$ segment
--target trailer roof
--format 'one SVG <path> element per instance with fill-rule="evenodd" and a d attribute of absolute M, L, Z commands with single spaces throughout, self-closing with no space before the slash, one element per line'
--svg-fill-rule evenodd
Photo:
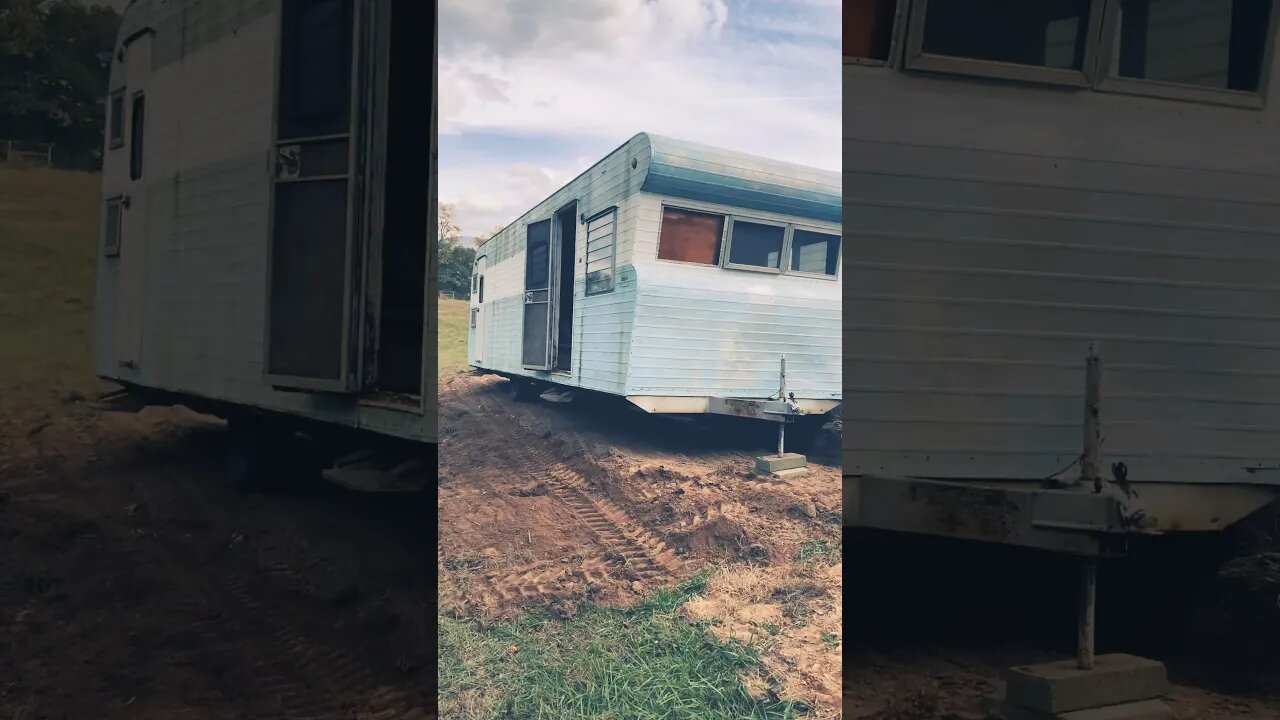
<path fill-rule="evenodd" d="M 840 173 L 645 133 L 640 133 L 648 138 L 651 155 L 650 167 L 641 187 L 642 191 L 662 195 L 836 223 L 841 221 L 841 178 Z"/>
<path fill-rule="evenodd" d="M 650 159 L 639 188 L 643 192 L 827 222 L 839 223 L 842 217 L 840 173 L 647 133 L 641 131 L 558 190 L 557 193 L 593 171 L 615 153 L 622 152 L 639 139 L 647 148 Z M 507 230 L 521 219 L 517 218 L 502 229 Z M 499 231 L 478 246 L 483 248 Z M 530 209 L 535 209 L 544 202 L 545 198 Z"/>

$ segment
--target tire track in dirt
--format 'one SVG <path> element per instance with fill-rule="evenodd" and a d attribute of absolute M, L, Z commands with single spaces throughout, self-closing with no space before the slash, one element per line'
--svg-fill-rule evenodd
<path fill-rule="evenodd" d="M 242 579 L 224 577 L 213 593 L 234 608 L 234 618 L 244 618 L 253 640 L 249 646 L 230 638 L 220 618 L 203 618 L 192 628 L 205 638 L 201 650 L 222 654 L 243 678 L 242 696 L 257 698 L 270 698 L 284 717 L 314 720 L 349 720 L 354 717 L 373 718 L 380 720 L 425 720 L 431 716 L 407 691 L 377 683 L 365 663 L 355 660 L 342 648 L 315 642 L 302 626 L 305 614 L 281 611 L 277 604 L 261 601 Z M 289 582 L 291 578 L 302 582 L 291 569 L 283 567 L 267 568 L 267 576 Z"/>
<path fill-rule="evenodd" d="M 314 640 L 304 625 L 308 615 L 287 604 L 259 598 L 244 578 L 211 573 L 198 580 L 202 601 L 189 599 L 175 607 L 178 616 L 196 618 L 168 636 L 179 650 L 170 657 L 170 663 L 209 667 L 215 658 L 234 680 L 235 694 L 254 713 L 264 713 L 269 706 L 272 717 L 314 720 L 349 720 L 363 718 L 382 720 L 427 720 L 433 716 L 410 691 L 377 682 L 368 666 L 334 643 Z M 304 590 L 312 586 L 291 567 L 275 564 L 262 568 L 262 574 L 288 591 Z M 181 715 L 169 713 L 165 717 L 208 717 L 206 710 L 183 710 Z"/>
<path fill-rule="evenodd" d="M 588 582 L 599 582 L 619 573 L 630 579 L 649 584 L 682 574 L 685 566 L 673 550 L 612 502 L 592 496 L 583 476 L 549 451 L 528 413 L 521 408 L 504 408 L 492 392 L 480 392 L 475 397 L 485 412 L 494 416 L 510 418 L 513 422 L 497 422 L 492 427 L 499 441 L 511 450 L 517 477 L 543 482 L 550 495 L 558 500 L 609 549 L 603 558 L 590 558 L 578 569 L 560 568 L 540 569 L 536 563 L 477 578 L 476 590 L 501 602 L 542 599 L 557 590 L 561 581 L 574 575 Z M 575 433 L 570 435 L 567 443 L 586 457 L 591 455 L 590 444 Z"/>

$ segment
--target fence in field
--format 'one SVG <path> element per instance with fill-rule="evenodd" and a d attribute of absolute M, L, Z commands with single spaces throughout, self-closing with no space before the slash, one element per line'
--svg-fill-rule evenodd
<path fill-rule="evenodd" d="M 53 143 L 37 143 L 0 139 L 0 165 L 31 165 L 52 166 L 53 150 Z"/>

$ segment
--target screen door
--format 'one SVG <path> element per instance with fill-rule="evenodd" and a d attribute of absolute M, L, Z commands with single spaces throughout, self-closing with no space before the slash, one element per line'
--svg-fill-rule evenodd
<path fill-rule="evenodd" d="M 305 389 L 352 391 L 356 384 L 352 353 L 353 241 L 356 154 L 353 111 L 358 79 L 360 0 L 283 0 L 274 155 L 274 188 L 270 252 L 266 352 L 266 374 L 272 385 Z"/>
<path fill-rule="evenodd" d="M 549 219 L 527 225 L 522 357 L 524 368 L 549 370 L 550 266 L 551 221 Z"/>

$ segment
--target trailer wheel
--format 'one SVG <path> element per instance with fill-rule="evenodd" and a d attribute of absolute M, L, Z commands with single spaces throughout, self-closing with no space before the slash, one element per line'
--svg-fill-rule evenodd
<path fill-rule="evenodd" d="M 510 391 L 511 399 L 515 402 L 528 402 L 534 399 L 536 395 L 533 384 L 529 379 L 514 377 L 510 379 Z"/>

